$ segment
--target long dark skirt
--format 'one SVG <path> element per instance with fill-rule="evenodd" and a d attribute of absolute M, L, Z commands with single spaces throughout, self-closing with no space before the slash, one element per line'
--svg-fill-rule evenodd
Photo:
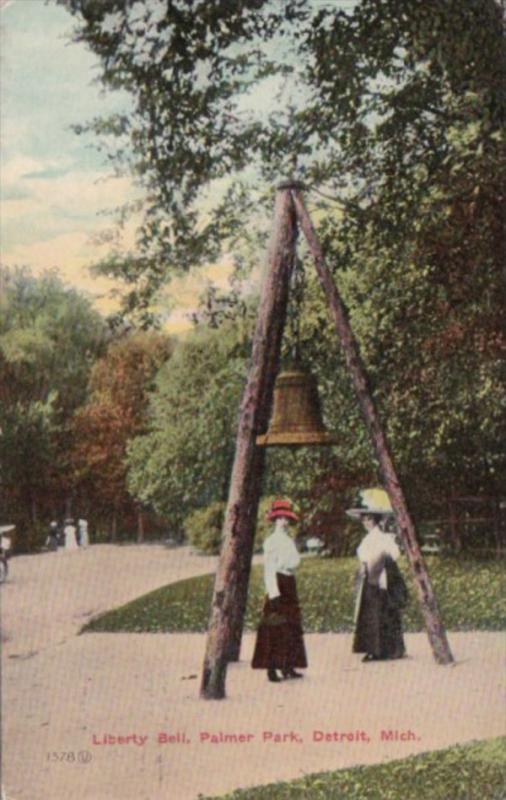
<path fill-rule="evenodd" d="M 363 586 L 353 645 L 353 652 L 370 654 L 377 658 L 384 659 L 401 658 L 405 653 L 400 609 L 389 597 L 387 591 L 365 581 Z"/>
<path fill-rule="evenodd" d="M 277 572 L 278 587 L 281 596 L 273 610 L 271 601 L 267 596 L 264 604 L 262 617 L 258 630 L 252 665 L 253 669 L 267 669 L 271 668 L 285 670 L 297 667 L 302 668 L 308 667 L 304 643 L 300 609 L 298 601 L 295 578 Z"/>

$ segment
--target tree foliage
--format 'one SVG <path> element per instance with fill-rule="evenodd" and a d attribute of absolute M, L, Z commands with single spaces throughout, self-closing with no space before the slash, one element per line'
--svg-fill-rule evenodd
<path fill-rule="evenodd" d="M 146 433 L 133 440 L 128 451 L 130 489 L 142 502 L 150 504 L 168 519 L 172 532 L 181 533 L 183 521 L 191 509 L 202 507 L 213 501 L 226 499 L 233 456 L 239 403 L 246 372 L 246 353 L 249 348 L 249 330 L 224 325 L 219 330 L 198 330 L 178 345 L 171 360 L 160 370 L 151 399 L 149 427 Z"/>
<path fill-rule="evenodd" d="M 147 307 L 150 295 L 174 272 L 217 258 L 223 248 L 237 252 L 270 207 L 272 184 L 291 175 L 303 179 L 327 258 L 345 300 L 404 483 L 420 506 L 448 492 L 499 493 L 506 473 L 502 443 L 505 437 L 503 283 L 506 85 L 506 49 L 500 4 L 494 0 L 360 0 L 352 8 L 313 0 L 240 0 L 233 2 L 135 0 L 61 0 L 77 18 L 76 37 L 100 56 L 104 86 L 129 90 L 135 113 L 107 121 L 93 120 L 88 128 L 101 138 L 115 141 L 122 153 L 111 151 L 115 163 L 133 168 L 146 189 L 145 215 L 136 255 L 112 271 L 132 283 L 129 305 Z M 318 288 L 309 279 L 303 308 L 305 356 L 318 375 L 328 422 L 341 433 L 343 444 L 336 454 L 352 475 L 374 471 L 368 442 L 356 409 Z M 203 505 L 221 495 L 207 480 L 212 459 L 203 459 L 198 442 L 216 436 L 224 417 L 224 397 L 214 395 L 218 416 L 203 415 L 206 430 L 177 430 L 175 417 L 165 419 L 160 405 L 155 435 L 173 449 L 171 474 L 199 474 L 189 495 L 174 489 L 177 500 Z M 149 436 L 131 452 L 136 491 L 165 505 L 158 468 Z M 289 455 L 274 454 L 273 479 L 283 471 L 295 481 L 305 481 L 317 456 L 301 453 L 288 466 Z M 229 410 L 237 407 L 238 375 L 218 360 L 229 387 Z M 228 474 L 228 456 L 222 464 L 222 479 Z"/>
<path fill-rule="evenodd" d="M 103 352 L 108 335 L 106 325 L 87 299 L 74 290 L 66 288 L 56 274 L 50 272 L 36 278 L 26 269 L 1 270 L 0 277 L 1 292 L 0 303 L 0 486 L 4 514 L 19 525 L 22 535 L 29 519 L 34 523 L 39 515 L 63 513 L 65 499 L 72 486 L 69 473 L 71 443 L 69 434 L 72 415 L 83 400 L 90 370 L 94 360 Z"/>
<path fill-rule="evenodd" d="M 73 420 L 73 462 L 82 502 L 87 503 L 95 517 L 100 507 L 102 517 L 111 519 L 116 524 L 118 514 L 132 509 L 133 502 L 126 489 L 126 451 L 129 441 L 143 432 L 145 427 L 148 395 L 153 386 L 156 373 L 172 354 L 172 341 L 164 334 L 151 332 L 131 334 L 111 344 L 103 358 L 95 362 L 90 376 L 88 401 L 77 410 Z"/>
<path fill-rule="evenodd" d="M 187 541 L 199 552 L 209 554 L 219 554 L 221 548 L 224 516 L 226 507 L 226 503 L 222 501 L 215 501 L 205 508 L 193 511 L 184 521 L 184 530 Z M 255 535 L 255 552 L 260 551 L 264 540 L 272 531 L 272 522 L 268 521 L 267 514 L 275 498 L 271 495 L 263 498 L 259 506 Z"/>
<path fill-rule="evenodd" d="M 499 126 L 504 120 L 504 46 L 499 5 L 493 0 L 416 1 L 407 5 L 400 0 L 363 0 L 346 13 L 339 4 L 299 0 L 244 0 L 208 3 L 204 0 L 60 0 L 77 18 L 76 39 L 87 44 L 101 59 L 103 84 L 110 89 L 124 88 L 133 96 L 134 112 L 109 121 L 93 120 L 89 127 L 102 138 L 118 139 L 116 164 L 128 157 L 147 190 L 146 217 L 140 240 L 141 256 L 128 262 L 125 278 L 145 277 L 138 299 L 142 302 L 148 285 L 158 286 L 174 268 L 186 269 L 216 255 L 220 242 L 236 234 L 245 200 L 240 183 L 223 190 L 223 178 L 237 178 L 249 184 L 286 178 L 295 167 L 309 185 L 341 196 L 353 224 L 379 224 L 382 240 L 403 242 L 399 229 L 408 227 L 422 197 L 432 186 L 439 170 L 447 170 L 452 155 L 450 137 L 474 124 L 479 129 L 475 146 L 497 152 Z"/>

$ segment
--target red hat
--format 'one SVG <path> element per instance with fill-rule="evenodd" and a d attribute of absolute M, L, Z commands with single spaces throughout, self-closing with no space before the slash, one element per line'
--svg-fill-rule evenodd
<path fill-rule="evenodd" d="M 272 506 L 267 515 L 267 520 L 274 520 L 278 518 L 287 518 L 298 522 L 299 517 L 293 510 L 291 501 L 281 499 L 277 499 L 273 502 Z"/>

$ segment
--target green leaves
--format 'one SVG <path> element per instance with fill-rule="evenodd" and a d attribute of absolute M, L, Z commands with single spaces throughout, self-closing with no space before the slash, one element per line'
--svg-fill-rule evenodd
<path fill-rule="evenodd" d="M 86 298 L 65 287 L 56 274 L 51 271 L 35 278 L 25 269 L 1 270 L 2 293 L 0 309 L 0 479 L 3 514 L 18 525 L 18 544 L 22 549 L 31 541 L 29 526 L 33 525 L 38 514 L 55 515 L 55 508 L 62 507 L 71 482 L 69 429 L 72 415 L 84 397 L 92 361 L 102 352 L 108 335 L 105 324 Z"/>
<path fill-rule="evenodd" d="M 155 376 L 159 368 L 169 359 L 172 352 L 172 343 L 168 337 L 160 333 L 139 332 L 111 343 L 105 356 L 94 364 L 90 378 L 90 394 L 87 401 L 77 411 L 72 422 L 73 446 L 72 458 L 78 485 L 84 483 L 88 492 L 92 494 L 95 509 L 101 504 L 105 507 L 131 506 L 132 502 L 126 491 L 126 452 L 129 441 L 145 432 L 149 389 L 153 387 Z"/>
<path fill-rule="evenodd" d="M 431 171 L 445 154 L 444 129 L 461 116 L 454 103 L 463 97 L 466 108 L 494 125 L 504 114 L 500 76 L 504 56 L 499 11 L 492 0 L 437 2 L 428 7 L 419 1 L 405 5 L 395 0 L 363 1 L 346 11 L 300 0 L 284 0 L 282 5 L 262 0 L 240 0 L 234 3 L 177 3 L 155 6 L 143 0 L 134 4 L 114 2 L 103 4 L 89 0 L 60 0 L 78 18 L 77 38 L 87 43 L 102 59 L 104 85 L 127 88 L 135 102 L 132 118 L 91 124 L 96 133 L 130 134 L 133 160 L 147 189 L 146 222 L 139 239 L 145 254 L 156 249 L 170 270 L 200 263 L 204 252 L 223 243 L 223 232 L 215 239 L 215 231 L 202 232 L 202 216 L 196 204 L 205 189 L 216 186 L 217 179 L 247 174 L 250 184 L 260 171 L 267 182 L 286 178 L 295 161 L 311 185 L 344 180 L 350 196 L 358 200 L 364 190 L 377 199 L 386 187 L 396 195 L 388 210 L 394 225 L 401 225 L 402 196 L 420 184 L 411 185 L 410 176 L 422 163 Z M 171 234 L 163 239 L 151 231 L 148 222 L 154 218 L 164 222 Z M 138 262 L 139 276 L 148 266 Z M 277 93 L 276 104 L 266 101 Z"/>
<path fill-rule="evenodd" d="M 202 328 L 178 346 L 172 359 L 161 372 L 151 402 L 150 425 L 147 435 L 136 438 L 130 445 L 128 459 L 130 467 L 129 482 L 132 491 L 153 505 L 156 510 L 169 518 L 175 530 L 181 530 L 183 520 L 192 510 L 226 498 L 228 480 L 233 458 L 238 409 L 245 376 L 247 343 L 240 327 L 227 324 L 216 330 Z"/>
<path fill-rule="evenodd" d="M 169 3 L 69 0 L 64 3 L 77 18 L 77 36 L 101 58 L 105 86 L 126 88 L 132 95 L 133 113 L 113 120 L 92 122 L 90 130 L 112 142 L 112 156 L 120 166 L 131 163 L 146 191 L 143 222 L 135 251 L 128 259 L 109 258 L 100 268 L 129 284 L 124 313 L 151 324 L 150 300 L 171 275 L 218 259 L 225 249 L 234 255 L 244 278 L 258 259 L 270 226 L 273 186 L 291 173 L 305 180 L 326 256 L 346 301 L 402 480 L 411 496 L 442 500 L 445 493 L 499 493 L 506 477 L 506 463 L 498 448 L 506 436 L 503 409 L 505 379 L 497 364 L 504 356 L 502 273 L 506 160 L 503 131 L 506 114 L 505 71 L 506 50 L 499 5 L 493 0 L 412 0 L 363 0 L 348 8 L 306 0 Z M 351 472 L 375 471 L 371 454 L 318 288 L 312 283 L 302 312 L 305 353 L 320 380 L 329 425 L 341 432 L 343 444 L 337 455 Z M 187 447 L 199 469 L 182 452 L 184 438 L 174 420 L 151 435 L 169 452 L 165 464 L 176 464 L 185 481 L 196 486 L 181 493 L 170 468 L 162 471 L 177 497 L 192 498 L 199 505 L 218 498 L 218 475 L 191 443 Z M 187 405 L 197 424 L 192 434 L 210 443 L 206 452 L 213 461 L 218 451 L 223 483 L 229 466 L 217 436 L 226 407 L 210 390 L 200 415 Z M 141 460 L 136 460 L 131 477 L 137 492 L 164 505 L 162 483 L 156 481 L 155 455 L 143 478 Z M 271 477 L 285 468 L 302 491 L 300 473 L 274 455 Z M 228 401 L 236 403 L 240 381 L 232 373 Z M 216 402 L 217 423 L 200 426 Z M 229 313 L 223 304 L 211 322 L 215 326 Z M 229 447 L 231 425 L 220 428 Z"/>

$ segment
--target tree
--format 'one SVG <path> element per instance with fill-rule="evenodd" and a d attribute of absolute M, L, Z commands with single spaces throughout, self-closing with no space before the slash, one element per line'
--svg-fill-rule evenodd
<path fill-rule="evenodd" d="M 161 333 L 133 333 L 110 344 L 107 353 L 94 366 L 90 377 L 88 402 L 78 409 L 73 420 L 74 447 L 73 460 L 82 501 L 88 504 L 97 518 L 108 519 L 111 523 L 111 539 L 116 539 L 118 519 L 121 514 L 132 510 L 133 502 L 126 485 L 126 453 L 129 441 L 143 432 L 146 424 L 146 413 L 149 393 L 153 386 L 156 373 L 171 355 L 173 346 L 170 338 Z M 143 539 L 142 507 L 137 505 L 138 539 Z"/>
<path fill-rule="evenodd" d="M 71 489 L 69 473 L 69 425 L 72 414 L 85 395 L 89 372 L 94 359 L 103 351 L 108 334 L 105 323 L 86 298 L 63 284 L 55 272 L 49 272 L 39 277 L 32 276 L 28 270 L 16 268 L 11 270 L 1 269 L 0 280 L 3 289 L 0 301 L 0 488 L 4 513 L 18 525 L 22 546 L 27 546 L 28 528 L 45 516 L 63 513 L 65 501 Z"/>
<path fill-rule="evenodd" d="M 128 89 L 134 100 L 134 113 L 90 128 L 102 138 L 131 143 L 131 165 L 147 188 L 145 224 L 140 232 L 139 252 L 143 255 L 112 271 L 138 283 L 128 302 L 147 306 L 150 287 L 154 290 L 174 272 L 216 257 L 220 246 L 240 253 L 240 243 L 261 225 L 268 231 L 271 200 L 267 184 L 294 171 L 309 186 L 309 199 L 318 210 L 318 232 L 350 315 L 402 472 L 413 485 L 412 496 L 435 497 L 434 488 L 448 482 L 448 470 L 463 480 L 452 481 L 452 492 L 497 488 L 504 477 L 504 460 L 496 448 L 504 433 L 503 375 L 501 366 L 505 342 L 501 308 L 505 302 L 501 263 L 504 246 L 506 48 L 499 4 L 493 0 L 414 2 L 364 0 L 347 12 L 309 0 L 245 0 L 237 3 L 172 2 L 169 7 L 147 1 L 134 3 L 66 0 L 79 22 L 77 33 L 103 60 L 103 84 Z M 336 373 L 321 295 L 313 293 L 311 324 L 319 337 L 307 336 L 309 358 L 322 378 L 323 395 L 332 387 L 342 403 L 327 402 L 332 423 L 343 429 L 343 437 L 362 466 L 371 456 L 349 389 Z M 346 431 L 332 408 L 345 408 Z M 327 379 L 319 361 L 334 363 Z M 264 96 L 280 92 L 271 107 Z"/>
<path fill-rule="evenodd" d="M 347 13 L 338 5 L 324 5 L 308 0 L 240 0 L 235 3 L 176 0 L 166 5 L 151 0 L 60 0 L 79 20 L 75 38 L 87 44 L 102 60 L 102 79 L 106 88 L 122 88 L 132 94 L 134 113 L 92 123 L 87 127 L 103 139 L 117 139 L 116 165 L 133 167 L 147 191 L 145 223 L 140 232 L 138 256 L 122 264 L 116 259 L 103 266 L 139 285 L 127 302 L 145 304 L 150 287 L 154 290 L 176 269 L 185 270 L 216 256 L 224 239 L 229 244 L 245 226 L 241 216 L 255 183 L 265 195 L 265 183 L 287 177 L 295 168 L 310 186 L 334 196 L 345 208 L 345 224 L 373 227 L 380 240 L 400 252 L 422 200 L 433 191 L 452 154 L 450 131 L 477 124 L 476 147 L 497 155 L 504 112 L 504 45 L 499 4 L 493 0 L 414 2 L 407 7 L 401 0 L 363 0 Z M 240 181 L 223 190 L 223 177 Z M 471 166 L 460 157 L 456 160 L 464 170 Z M 276 102 L 266 103 L 268 93 L 276 96 Z"/>
<path fill-rule="evenodd" d="M 142 503 L 149 504 L 170 521 L 171 529 L 177 536 L 182 535 L 182 524 L 190 511 L 207 505 L 213 501 L 226 499 L 230 471 L 234 450 L 237 409 L 246 371 L 246 355 L 249 344 L 249 327 L 246 321 L 245 326 L 224 324 L 217 330 L 203 325 L 176 346 L 173 356 L 160 371 L 150 400 L 149 423 L 146 430 L 131 441 L 128 452 L 130 490 Z"/>

